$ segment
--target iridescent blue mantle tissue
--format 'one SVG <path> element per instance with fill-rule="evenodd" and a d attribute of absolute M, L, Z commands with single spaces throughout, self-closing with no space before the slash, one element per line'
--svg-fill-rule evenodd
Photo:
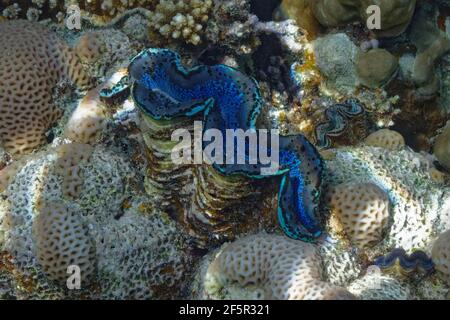
<path fill-rule="evenodd" d="M 261 110 L 262 101 L 259 88 L 256 82 L 239 71 L 225 65 L 199 66 L 188 70 L 181 65 L 181 60 L 178 54 L 166 49 L 147 49 L 134 58 L 128 70 L 132 85 L 132 95 L 136 103 L 145 114 L 155 120 L 169 120 L 181 117 L 192 117 L 203 113 L 204 131 L 212 128 L 221 130 L 224 137 L 226 129 L 256 130 L 256 122 Z M 288 236 L 297 239 L 312 241 L 321 234 L 320 221 L 317 211 L 317 207 L 319 199 L 322 170 L 322 162 L 317 150 L 302 135 L 280 138 L 280 168 L 272 176 L 283 175 L 279 196 L 278 216 L 281 227 Z M 256 179 L 265 178 L 260 173 L 264 165 L 234 164 L 220 164 L 214 163 L 214 167 L 224 175 L 229 176 L 237 174 Z M 248 145 L 246 145 L 246 158 L 248 158 Z M 209 143 L 204 143 L 204 148 Z"/>

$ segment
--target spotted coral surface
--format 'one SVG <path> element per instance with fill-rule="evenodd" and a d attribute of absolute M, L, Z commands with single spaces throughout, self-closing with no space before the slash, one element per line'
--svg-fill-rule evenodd
<path fill-rule="evenodd" d="M 5 149 L 15 155 L 28 153 L 45 142 L 45 133 L 55 121 L 62 115 L 62 111 L 55 106 L 52 96 L 52 92 L 61 81 L 71 81 L 82 88 L 90 85 L 90 79 L 79 64 L 76 56 L 66 44 L 54 33 L 37 23 L 20 20 L 0 23 L 0 42 L 2 46 L 0 53 L 0 141 Z"/>
<path fill-rule="evenodd" d="M 96 265 L 95 254 L 95 248 L 92 240 L 89 236 L 87 227 L 83 225 L 79 215 L 81 214 L 69 209 L 60 203 L 45 203 L 43 208 L 33 223 L 34 235 L 36 240 L 37 260 L 49 278 L 64 284 L 68 277 L 68 267 L 73 266 L 79 267 L 82 286 L 86 283 L 95 270 Z"/>
<path fill-rule="evenodd" d="M 316 247 L 311 244 L 295 241 L 282 236 L 272 235 L 262 233 L 242 238 L 230 244 L 224 245 L 210 263 L 204 278 L 204 288 L 206 296 L 214 296 L 229 285 L 236 284 L 241 287 L 255 286 L 260 289 L 264 299 L 302 300 L 325 299 L 353 299 L 354 297 L 345 289 L 323 281 L 321 267 L 321 259 Z"/>
<path fill-rule="evenodd" d="M 366 183 L 353 183 L 351 184 L 342 184 L 337 186 L 328 194 L 331 211 L 342 225 L 344 231 L 352 243 L 359 247 L 364 247 L 372 245 L 380 241 L 388 223 L 390 202 L 387 193 L 374 184 Z"/>

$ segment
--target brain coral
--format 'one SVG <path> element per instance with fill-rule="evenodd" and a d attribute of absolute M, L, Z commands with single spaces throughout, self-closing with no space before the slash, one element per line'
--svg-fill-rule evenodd
<path fill-rule="evenodd" d="M 450 284 L 450 230 L 441 234 L 435 242 L 433 246 L 432 253 L 432 259 L 435 264 L 435 267 L 442 276 L 443 280 Z"/>
<path fill-rule="evenodd" d="M 80 267 L 82 286 L 86 281 L 92 275 L 95 269 L 95 248 L 92 241 L 77 212 L 71 210 L 61 203 L 46 203 L 34 222 L 33 225 L 37 251 L 37 260 L 49 278 L 64 284 L 68 277 L 67 268 L 72 265 Z"/>
<path fill-rule="evenodd" d="M 231 285 L 236 284 L 241 287 L 256 286 L 261 290 L 261 295 L 266 299 L 298 300 L 321 299 L 350 299 L 355 298 L 343 288 L 332 285 L 322 280 L 321 269 L 321 259 L 314 245 L 307 243 L 292 240 L 282 236 L 270 235 L 263 233 L 242 238 L 223 247 L 210 264 L 206 273 L 204 283 L 206 295 L 214 295 L 225 287 Z"/>
<path fill-rule="evenodd" d="M 40 145 L 45 141 L 44 133 L 62 113 L 53 103 L 52 92 L 60 81 L 69 80 L 81 87 L 89 86 L 90 80 L 78 62 L 76 55 L 72 53 L 68 46 L 53 33 L 37 23 L 18 20 L 0 23 L 0 42 L 2 46 L 0 53 L 0 141 L 6 150 L 14 154 L 21 154 L 29 152 Z"/>
<path fill-rule="evenodd" d="M 386 193 L 375 184 L 367 183 L 351 183 L 349 184 L 342 184 L 333 188 L 329 194 L 330 209 L 340 223 L 342 224 L 344 231 L 352 243 L 359 247 L 363 247 L 370 246 L 379 242 L 382 238 L 382 234 L 387 224 L 389 216 L 389 198 Z"/>
<path fill-rule="evenodd" d="M 399 150 L 405 146 L 405 141 L 402 135 L 396 131 L 391 130 L 387 129 L 381 129 L 369 135 L 365 140 L 365 144 L 370 146 L 384 148 L 388 150 Z"/>
<path fill-rule="evenodd" d="M 395 248 L 404 248 L 409 255 L 416 249 L 425 250 L 432 244 L 433 235 L 441 233 L 450 228 L 450 188 L 434 182 L 430 176 L 430 161 L 422 155 L 406 149 L 395 151 L 365 146 L 361 147 L 342 148 L 335 150 L 334 158 L 327 161 L 328 174 L 324 182 L 331 187 L 349 183 L 367 183 L 374 184 L 384 191 L 389 197 L 390 209 L 389 227 L 383 240 L 382 244 Z"/>

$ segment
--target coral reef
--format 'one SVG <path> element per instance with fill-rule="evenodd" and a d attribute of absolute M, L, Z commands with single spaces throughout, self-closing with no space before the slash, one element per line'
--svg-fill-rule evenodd
<path fill-rule="evenodd" d="M 150 15 L 150 28 L 151 32 L 150 37 L 154 39 L 156 34 L 158 34 L 167 40 L 181 40 L 189 44 L 197 45 L 201 43 L 202 35 L 207 24 L 213 3 L 213 0 L 185 0 L 181 1 L 175 0 L 160 0 L 155 9 Z"/>
<path fill-rule="evenodd" d="M 339 299 L 346 300 L 355 298 L 348 291 L 341 287 L 335 286 L 323 281 L 320 268 L 320 256 L 315 245 L 294 241 L 281 236 L 270 235 L 262 233 L 237 240 L 233 243 L 224 245 L 215 256 L 209 265 L 200 285 L 199 294 L 205 298 L 216 298 L 221 296 L 228 286 L 235 284 L 243 288 L 249 287 L 249 290 L 258 292 L 262 299 L 317 300 Z"/>
<path fill-rule="evenodd" d="M 45 142 L 45 132 L 63 112 L 55 106 L 52 96 L 53 90 L 63 81 L 71 81 L 82 88 L 90 86 L 90 79 L 80 65 L 76 56 L 66 44 L 58 36 L 39 24 L 26 21 L 19 20 L 0 23 L 0 40 L 2 47 L 0 54 L 0 125 L 0 139 L 4 149 L 16 155 L 28 153 Z"/>
<path fill-rule="evenodd" d="M 359 49 L 346 34 L 339 33 L 317 38 L 313 43 L 316 62 L 318 68 L 325 79 L 324 85 L 329 89 L 344 93 L 350 93 L 354 91 L 359 82 L 355 63 L 358 56 Z"/>
<path fill-rule="evenodd" d="M 449 299 L 450 162 L 449 147 L 450 55 L 450 2 L 446 0 L 80 0 L 0 0 L 0 263 L 0 299 L 280 299 L 303 300 L 350 299 Z M 381 11 L 381 29 L 374 29 L 377 6 Z M 77 288 L 77 270 L 81 276 L 81 287 Z"/>
<path fill-rule="evenodd" d="M 431 246 L 433 234 L 440 233 L 448 229 L 449 205 L 449 191 L 448 186 L 443 186 L 431 180 L 430 173 L 431 166 L 429 160 L 423 156 L 410 150 L 393 151 L 380 148 L 364 147 L 335 149 L 334 154 L 326 163 L 328 171 L 324 184 L 329 188 L 344 183 L 369 183 L 374 184 L 388 195 L 390 204 L 389 225 L 381 245 L 386 245 L 392 248 L 404 248 L 408 254 L 418 249 L 425 250 Z"/>
<path fill-rule="evenodd" d="M 388 223 L 389 213 L 389 199 L 387 194 L 376 185 L 368 183 L 351 183 L 349 184 L 343 184 L 335 186 L 327 195 L 329 198 L 329 205 L 331 213 L 335 216 L 339 224 L 342 225 L 343 231 L 354 245 L 361 247 L 372 246 L 380 241 Z"/>

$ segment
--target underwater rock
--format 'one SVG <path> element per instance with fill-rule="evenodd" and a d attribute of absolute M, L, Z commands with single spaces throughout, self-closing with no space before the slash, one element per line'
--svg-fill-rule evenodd
<path fill-rule="evenodd" d="M 230 286 L 238 286 L 244 289 L 248 287 L 252 292 L 258 291 L 260 295 L 259 299 L 306 300 L 353 300 L 354 296 L 342 287 L 334 286 L 324 280 L 321 275 L 320 266 L 321 261 L 317 249 L 314 245 L 302 242 L 297 242 L 282 236 L 261 233 L 236 240 L 230 244 L 226 244 L 215 254 L 199 284 L 200 288 L 195 289 L 202 299 L 223 299 L 223 292 Z"/>
<path fill-rule="evenodd" d="M 374 245 L 382 240 L 382 236 L 388 224 L 389 214 L 389 207 L 390 205 L 388 195 L 381 189 L 377 185 L 368 183 L 350 183 L 335 186 L 327 194 L 330 210 L 340 225 L 342 225 L 343 231 L 349 238 L 352 244 L 360 248 L 369 247 Z"/>
<path fill-rule="evenodd" d="M 396 131 L 387 129 L 381 129 L 375 132 L 374 132 L 364 139 L 364 144 L 369 146 L 376 147 L 384 148 L 388 150 L 399 150 L 405 147 L 405 141 L 402 135 Z"/>
<path fill-rule="evenodd" d="M 91 87 L 91 80 L 79 62 L 77 57 L 64 41 L 59 38 L 56 34 L 39 24 L 21 20 L 4 22 L 0 24 L 0 41 L 2 45 L 0 56 L 0 139 L 4 149 L 15 155 L 28 153 L 46 142 L 44 134 L 62 114 L 61 110 L 55 106 L 52 95 L 53 91 L 61 82 L 70 81 L 82 88 Z"/>
<path fill-rule="evenodd" d="M 356 67 L 356 62 L 359 49 L 350 39 L 347 35 L 343 33 L 333 34 L 318 38 L 313 42 L 314 50 L 317 66 L 322 74 L 325 78 L 325 86 L 330 89 L 335 90 L 341 93 L 352 93 L 355 89 L 359 82 L 358 79 Z"/>
<path fill-rule="evenodd" d="M 450 284 L 450 231 L 447 231 L 441 234 L 440 234 L 438 238 L 433 245 L 432 252 L 432 259 L 435 265 L 436 269 L 441 276 L 443 280 Z"/>
<path fill-rule="evenodd" d="M 434 151 L 434 155 L 438 160 L 440 164 L 448 170 L 450 170 L 450 122 L 448 122 L 441 133 L 436 138 L 433 150 Z"/>
<path fill-rule="evenodd" d="M 356 64 L 357 72 L 362 84 L 370 88 L 374 88 L 375 89 L 387 84 L 393 77 L 398 67 L 398 59 L 395 57 L 385 49 L 374 49 L 367 52 L 358 53 Z"/>

